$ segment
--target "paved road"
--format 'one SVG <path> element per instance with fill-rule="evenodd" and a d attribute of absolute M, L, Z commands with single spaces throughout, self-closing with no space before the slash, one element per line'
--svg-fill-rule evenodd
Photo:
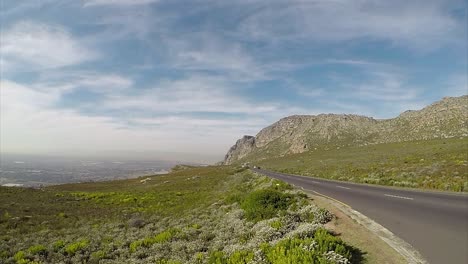
<path fill-rule="evenodd" d="M 417 249 L 430 264 L 468 264 L 468 195 L 396 189 L 392 188 L 326 180 L 318 178 L 298 176 L 279 173 L 264 170 L 254 169 L 256 172 L 285 181 L 294 185 L 326 195 L 345 203 L 385 227 Z"/>

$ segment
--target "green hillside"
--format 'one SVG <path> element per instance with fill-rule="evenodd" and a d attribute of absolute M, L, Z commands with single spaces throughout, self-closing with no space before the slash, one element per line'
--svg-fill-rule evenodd
<path fill-rule="evenodd" d="M 166 175 L 119 181 L 60 185 L 39 189 L 0 187 L 0 263 L 360 263 L 362 257 L 358 250 L 346 244 L 326 230 L 323 225 L 332 218 L 330 213 L 311 204 L 304 194 L 293 189 L 285 183 L 257 175 L 249 171 L 230 166 L 195 168 L 179 166 L 175 172 Z"/>
<path fill-rule="evenodd" d="M 391 143 L 439 139 L 452 139 L 468 137 L 468 95 L 457 97 L 447 97 L 443 99 L 416 111 L 406 111 L 394 118 L 381 120 L 370 117 L 348 114 L 295 115 L 283 118 L 262 130 L 255 136 L 245 136 L 239 140 L 230 148 L 225 157 L 224 164 L 233 164 L 240 161 L 246 161 L 262 158 L 282 157 L 286 155 L 311 152 L 317 149 L 330 148 L 344 148 Z"/>
<path fill-rule="evenodd" d="M 282 157 L 266 159 L 261 156 L 250 156 L 249 160 L 265 168 L 281 172 L 318 177 L 337 180 L 393 186 L 419 188 L 463 192 L 468 192 L 468 138 L 439 139 L 357 146 L 339 147 L 326 145 L 310 151 L 299 154 L 286 155 Z"/>

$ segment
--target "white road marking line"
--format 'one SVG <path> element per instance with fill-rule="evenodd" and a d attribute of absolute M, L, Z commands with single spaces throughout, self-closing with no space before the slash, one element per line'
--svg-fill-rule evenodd
<path fill-rule="evenodd" d="M 311 181 L 312 183 L 321 184 L 319 182 L 315 181 Z"/>
<path fill-rule="evenodd" d="M 384 194 L 384 196 L 396 198 L 410 200 L 414 200 L 414 198 L 408 197 L 398 196 L 396 195 Z"/>
<path fill-rule="evenodd" d="M 349 190 L 352 189 L 347 187 L 342 186 L 338 186 L 338 184 L 336 187 Z"/>

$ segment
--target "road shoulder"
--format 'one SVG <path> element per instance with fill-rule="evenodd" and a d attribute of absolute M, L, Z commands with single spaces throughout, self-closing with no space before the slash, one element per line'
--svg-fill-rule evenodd
<path fill-rule="evenodd" d="M 331 230 L 340 236 L 342 240 L 362 250 L 365 258 L 364 263 L 386 263 L 390 264 L 409 263 L 402 254 L 399 253 L 376 234 L 349 216 L 347 212 L 344 212 L 343 205 L 322 196 L 306 191 L 309 196 L 317 206 L 325 208 L 335 215 L 334 219 L 326 225 L 327 229 Z"/>

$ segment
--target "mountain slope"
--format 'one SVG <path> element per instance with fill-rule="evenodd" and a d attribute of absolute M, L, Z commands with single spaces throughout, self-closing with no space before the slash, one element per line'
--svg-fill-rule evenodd
<path fill-rule="evenodd" d="M 227 153 L 224 162 L 226 164 L 231 164 L 237 161 L 251 158 L 260 159 L 310 151 L 322 148 L 336 148 L 348 146 L 357 146 L 362 145 L 442 138 L 464 137 L 468 136 L 467 118 L 468 114 L 468 95 L 458 97 L 447 97 L 418 111 L 407 111 L 395 118 L 383 120 L 377 120 L 373 118 L 364 116 L 342 114 L 299 115 L 287 117 L 261 130 L 255 137 L 245 136 L 236 143 Z"/>

